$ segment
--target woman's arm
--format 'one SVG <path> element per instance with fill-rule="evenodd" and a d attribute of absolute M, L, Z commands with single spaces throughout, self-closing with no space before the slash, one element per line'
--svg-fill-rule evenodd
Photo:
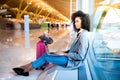
<path fill-rule="evenodd" d="M 65 53 L 69 53 L 70 50 L 65 50 L 67 51 L 62 51 Z"/>
<path fill-rule="evenodd" d="M 86 34 L 83 35 L 82 34 L 76 45 L 74 46 L 75 48 L 74 47 L 75 50 L 69 52 L 68 56 L 73 59 L 76 60 L 83 60 L 87 52 L 89 44 L 88 39 Z"/>

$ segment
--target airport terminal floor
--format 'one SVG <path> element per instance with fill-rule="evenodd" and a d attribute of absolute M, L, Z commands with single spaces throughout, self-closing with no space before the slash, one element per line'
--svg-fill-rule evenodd
<path fill-rule="evenodd" d="M 45 31 L 43 31 L 39 29 L 34 29 L 29 31 L 29 44 L 28 41 L 26 42 L 24 30 L 0 30 L 0 38 L 1 36 L 0 43 L 0 65 L 1 63 L 0 70 L 0 80 L 36 80 L 42 71 L 41 70 L 35 71 L 37 70 L 33 70 L 28 77 L 20 76 L 19 76 L 12 72 L 12 68 L 16 66 L 16 67 L 29 62 L 33 60 L 35 60 L 36 54 L 36 43 L 39 39 L 37 38 Z M 120 38 L 120 28 L 118 27 L 109 27 L 105 26 L 100 29 L 93 32 L 94 38 L 93 45 L 92 43 L 93 48 L 93 52 L 90 53 L 88 59 L 89 68 L 91 73 L 92 79 L 93 80 L 119 80 L 120 78 Z M 69 30 L 51 30 L 49 34 L 53 37 L 54 41 L 54 43 L 50 45 L 49 44 L 50 51 L 63 50 L 65 50 L 68 45 L 67 46 L 67 42 L 70 38 L 69 34 Z M 88 78 L 87 80 L 89 80 Z"/>
<path fill-rule="evenodd" d="M 15 67 L 28 63 L 36 59 L 36 44 L 39 39 L 38 38 L 42 33 L 43 35 L 43 31 L 42 31 L 39 29 L 35 30 L 30 30 L 30 40 L 29 38 L 30 42 L 28 47 L 28 44 L 26 47 L 25 43 L 25 39 L 24 32 L 23 30 L 0 30 L 0 38 L 1 36 L 0 41 L 0 65 L 1 63 L 0 70 L 0 80 L 36 80 L 38 76 L 41 72 L 41 70 L 35 71 L 33 70 L 30 75 L 29 77 L 17 76 L 13 73 L 12 68 Z M 54 43 L 49 45 L 50 52 L 51 51 L 55 51 L 60 49 L 61 50 L 65 50 L 67 46 L 66 42 L 69 38 L 69 34 L 68 32 L 70 31 L 66 30 L 51 30 L 49 34 L 51 35 L 54 40 Z"/>

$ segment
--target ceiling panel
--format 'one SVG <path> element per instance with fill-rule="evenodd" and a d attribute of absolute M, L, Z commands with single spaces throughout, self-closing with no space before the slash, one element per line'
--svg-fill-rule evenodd
<path fill-rule="evenodd" d="M 33 0 L 33 3 L 29 6 L 27 10 L 28 12 L 32 12 L 35 13 L 37 9 L 38 6 L 36 6 L 36 3 L 40 3 L 43 2 L 47 4 L 43 5 L 39 5 L 41 10 L 43 6 L 44 7 L 48 5 L 49 5 L 49 8 L 48 6 L 46 10 L 47 12 L 51 12 L 51 11 L 50 7 L 55 9 L 58 13 L 56 15 L 56 11 L 55 14 L 53 11 L 52 13 L 53 15 L 58 16 L 59 16 L 59 12 L 60 13 L 64 16 L 68 18 L 70 17 L 70 0 Z M 21 0 L 0 0 L 0 6 L 3 5 L 7 4 L 10 8 L 19 8 L 19 5 Z M 98 3 L 102 1 L 105 1 L 103 0 L 94 0 L 94 9 L 98 6 L 100 5 Z M 21 10 L 23 10 L 27 4 L 27 1 L 31 1 L 29 0 L 23 0 L 23 2 Z M 77 10 L 75 9 L 76 5 L 76 0 L 72 0 L 72 7 L 73 7 L 72 11 L 73 11 Z M 42 14 L 44 14 L 43 12 Z"/>

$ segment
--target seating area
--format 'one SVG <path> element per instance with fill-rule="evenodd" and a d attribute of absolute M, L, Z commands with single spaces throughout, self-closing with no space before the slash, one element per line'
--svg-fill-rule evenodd
<path fill-rule="evenodd" d="M 92 78 L 89 66 L 88 59 L 88 55 L 85 60 L 79 68 L 73 69 L 67 69 L 63 67 L 59 66 L 50 67 L 52 66 L 49 67 L 41 74 L 40 75 L 38 78 L 38 80 L 49 80 L 47 79 L 52 80 L 92 80 Z M 89 36 L 88 34 L 89 40 L 90 38 L 89 44 L 91 45 L 93 40 L 91 37 L 94 37 L 92 32 L 91 31 Z M 92 51 L 92 47 L 90 46 L 88 50 L 88 54 L 90 54 L 91 51 L 92 53 L 91 49 Z"/>
<path fill-rule="evenodd" d="M 48 67 L 51 69 L 46 69 L 42 74 L 41 72 L 37 80 L 49 80 L 47 79 L 52 80 L 92 80 L 91 77 L 88 65 L 86 64 L 88 64 L 86 60 L 85 63 L 78 68 L 71 70 L 72 69 L 68 69 L 58 66 L 50 67 L 52 68 Z"/>

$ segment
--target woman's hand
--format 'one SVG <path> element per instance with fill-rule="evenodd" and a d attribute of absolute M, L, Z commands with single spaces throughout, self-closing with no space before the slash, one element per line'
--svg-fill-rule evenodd
<path fill-rule="evenodd" d="M 67 53 L 65 53 L 62 51 L 56 51 L 55 54 L 60 55 L 67 55 Z"/>

